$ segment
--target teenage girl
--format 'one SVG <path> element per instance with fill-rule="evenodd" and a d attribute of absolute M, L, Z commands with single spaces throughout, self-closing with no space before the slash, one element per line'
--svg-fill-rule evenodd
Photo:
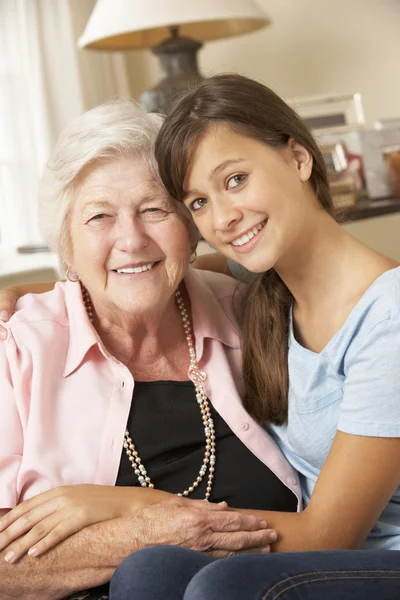
<path fill-rule="evenodd" d="M 294 111 L 272 91 L 257 82 L 234 74 L 209 78 L 173 106 L 161 129 L 156 150 L 161 178 L 171 196 L 187 205 L 203 237 L 226 259 L 234 276 L 242 268 L 255 274 L 241 305 L 247 410 L 266 425 L 288 459 L 300 473 L 305 507 L 303 513 L 260 513 L 279 534 L 274 555 L 237 557 L 212 564 L 199 572 L 186 591 L 185 599 L 239 598 L 243 600 L 263 597 L 288 599 L 375 598 L 400 598 L 400 423 L 400 269 L 395 261 L 374 251 L 354 239 L 335 220 L 323 156 L 307 127 Z M 220 256 L 217 260 L 223 270 L 226 266 Z"/>

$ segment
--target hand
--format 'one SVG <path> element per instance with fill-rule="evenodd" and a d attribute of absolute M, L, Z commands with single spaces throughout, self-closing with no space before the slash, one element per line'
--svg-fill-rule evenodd
<path fill-rule="evenodd" d="M 8 287 L 0 290 L 0 320 L 7 322 L 15 311 L 15 306 L 18 299 L 22 296 L 28 293 L 42 293 L 53 289 L 55 282 L 40 284 L 42 283 L 33 284 L 27 284 Z M 0 341 L 6 339 L 7 335 L 6 329 L 0 325 Z"/>
<path fill-rule="evenodd" d="M 144 508 L 136 512 L 133 518 L 137 528 L 138 548 L 157 545 L 177 545 L 208 553 L 216 557 L 221 558 L 245 552 L 270 552 L 270 544 L 277 540 L 277 535 L 275 531 L 268 529 L 265 521 L 254 515 L 229 510 L 226 503 L 216 504 L 202 500 L 194 500 L 176 497 Z"/>
<path fill-rule="evenodd" d="M 6 560 L 13 563 L 27 552 L 31 556 L 38 556 L 56 545 L 71 535 L 93 524 L 118 518 L 130 516 L 139 508 L 169 498 L 170 494 L 158 490 L 129 487 L 90 485 L 79 485 L 58 487 L 40 494 L 20 504 L 1 518 L 0 527 L 0 552 L 7 547 Z"/>
<path fill-rule="evenodd" d="M 10 287 L 0 290 L 0 320 L 7 322 L 13 313 L 15 308 L 15 305 L 19 297 L 18 291 L 16 287 Z M 0 325 L 0 340 L 6 339 L 7 335 L 7 330 Z"/>

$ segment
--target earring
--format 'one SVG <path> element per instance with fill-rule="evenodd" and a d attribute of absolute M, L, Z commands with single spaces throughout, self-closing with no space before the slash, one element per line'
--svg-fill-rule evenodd
<path fill-rule="evenodd" d="M 66 271 L 66 278 L 71 282 L 79 282 L 80 280 L 79 276 L 77 274 L 77 278 L 73 279 L 75 278 L 70 277 L 70 267 L 68 267 Z"/>
<path fill-rule="evenodd" d="M 192 263 L 196 260 L 197 256 L 197 251 L 195 251 L 191 254 L 189 262 Z"/>

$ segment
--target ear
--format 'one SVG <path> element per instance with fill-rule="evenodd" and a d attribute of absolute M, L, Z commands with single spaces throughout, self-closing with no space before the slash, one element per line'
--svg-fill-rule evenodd
<path fill-rule="evenodd" d="M 312 171 L 313 164 L 313 160 L 312 156 L 308 150 L 293 138 L 290 138 L 288 142 L 288 148 L 289 154 L 291 158 L 295 162 L 299 177 L 302 182 L 308 181 L 311 175 Z"/>

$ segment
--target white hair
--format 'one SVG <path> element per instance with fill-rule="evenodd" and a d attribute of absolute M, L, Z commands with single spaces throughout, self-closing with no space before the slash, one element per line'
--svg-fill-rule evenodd
<path fill-rule="evenodd" d="M 154 174 L 155 180 L 161 184 L 158 173 L 158 169 L 154 155 L 154 146 L 163 118 L 159 115 L 148 113 L 134 100 L 114 100 L 105 103 L 85 113 L 70 123 L 60 135 L 41 180 L 39 192 L 39 215 L 41 229 L 47 245 L 65 261 L 70 252 L 69 221 L 75 185 L 83 169 L 93 162 L 140 155 L 146 162 Z M 182 211 L 180 202 L 173 203 L 188 230 L 192 248 L 196 246 L 198 237 L 188 213 Z"/>

